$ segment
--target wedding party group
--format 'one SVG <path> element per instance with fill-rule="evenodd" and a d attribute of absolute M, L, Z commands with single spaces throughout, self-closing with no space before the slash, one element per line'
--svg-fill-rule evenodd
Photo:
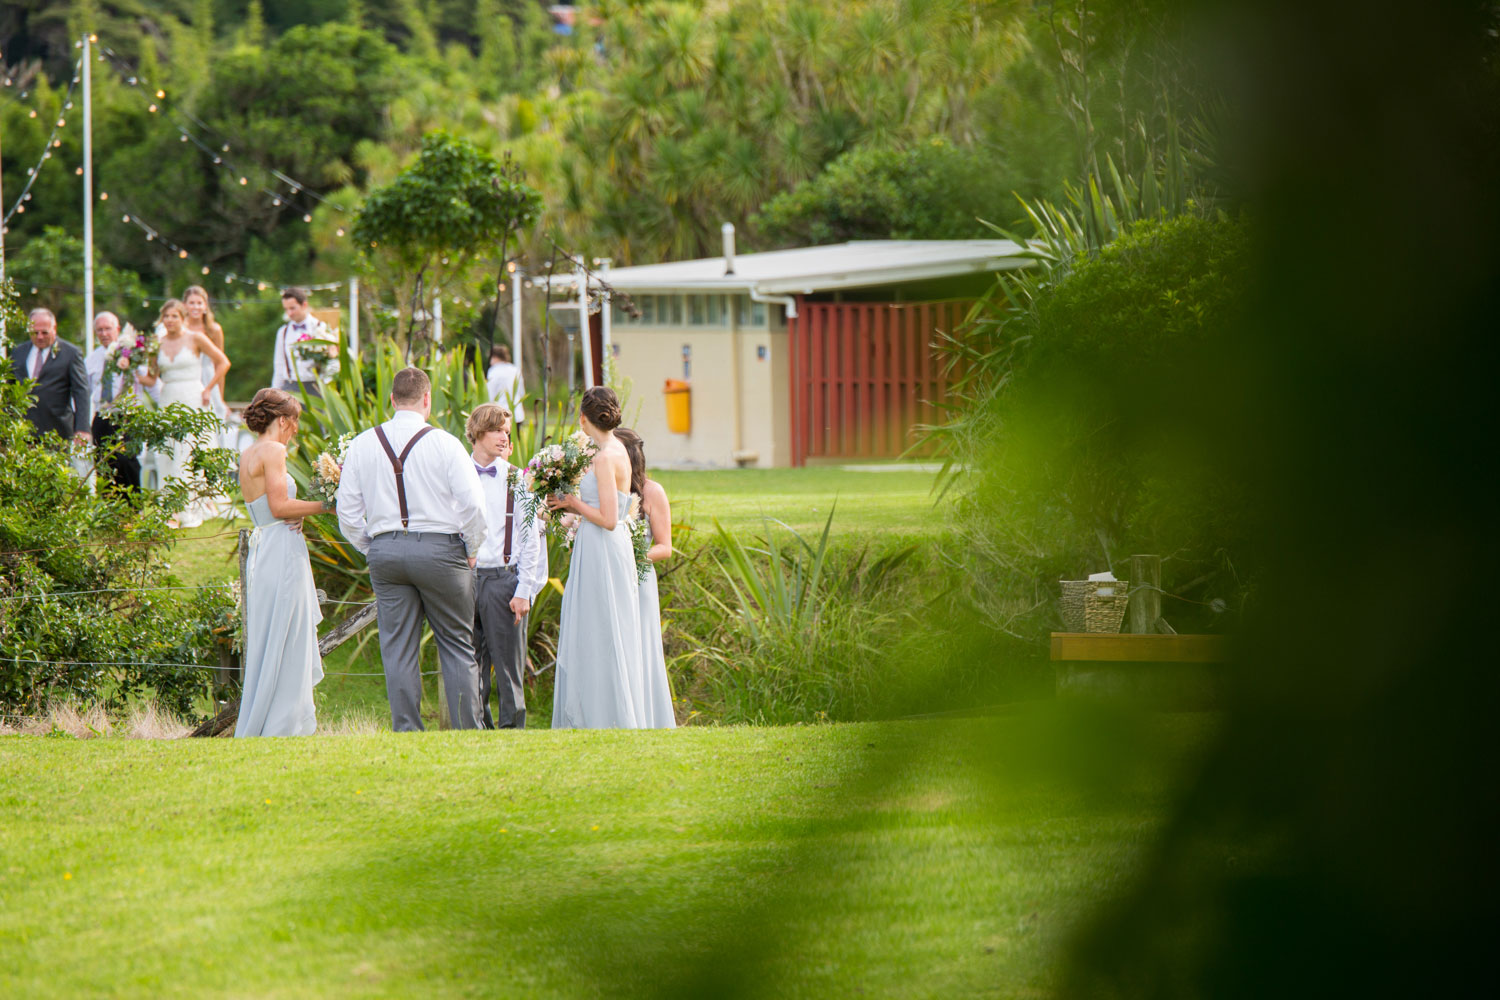
<path fill-rule="evenodd" d="M 105 475 L 117 487 L 134 490 L 146 485 L 148 468 L 160 485 L 171 479 L 192 479 L 189 462 L 194 447 L 206 444 L 236 447 L 224 399 L 225 378 L 230 368 L 223 328 L 215 318 L 207 290 L 197 284 L 164 301 L 150 327 L 140 332 L 111 312 L 99 312 L 92 321 L 95 346 L 86 356 L 74 345 L 58 338 L 56 317 L 48 308 L 34 308 L 29 315 L 29 340 L 9 352 L 13 377 L 32 380 L 32 405 L 27 415 L 39 433 L 101 445 L 118 439 L 124 447 L 113 450 Z M 286 320 L 276 333 L 273 383 L 283 389 L 318 395 L 320 381 L 336 369 L 337 343 L 328 326 L 310 314 L 307 290 L 293 286 L 282 291 L 281 301 Z M 181 440 L 159 454 L 132 445 L 117 426 L 122 407 L 132 406 L 163 408 L 178 404 L 215 413 L 224 428 L 216 441 Z M 236 517 L 235 507 L 227 497 L 201 497 L 174 519 L 174 526 L 193 527 L 214 516 Z"/>
<path fill-rule="evenodd" d="M 241 453 L 238 480 L 254 526 L 246 570 L 244 682 L 235 736 L 306 735 L 317 728 L 313 689 L 323 675 L 316 631 L 320 616 L 301 519 L 334 509 L 342 535 L 366 557 L 376 604 L 379 645 L 394 731 L 422 731 L 420 644 L 424 620 L 434 638 L 448 724 L 457 729 L 525 728 L 526 625 L 532 604 L 548 580 L 547 531 L 570 539 L 570 568 L 563 595 L 552 720 L 553 728 L 672 728 L 675 720 L 662 645 L 656 563 L 672 555 L 671 514 L 665 491 L 647 477 L 643 441 L 621 423 L 621 406 L 612 389 L 593 387 L 582 396 L 578 433 L 544 448 L 522 469 L 511 464 L 513 413 L 496 402 L 478 405 L 466 420 L 467 445 L 428 422 L 432 404 L 431 380 L 418 368 L 398 371 L 391 387 L 392 418 L 355 436 L 340 459 L 320 454 L 314 486 L 322 500 L 300 499 L 286 468 L 287 449 L 298 431 L 302 403 L 285 388 L 262 388 L 244 413 L 245 423 L 259 438 Z"/>

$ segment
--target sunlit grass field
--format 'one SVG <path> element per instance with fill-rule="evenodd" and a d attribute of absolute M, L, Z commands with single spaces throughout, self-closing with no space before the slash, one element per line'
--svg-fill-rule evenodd
<path fill-rule="evenodd" d="M 1048 712 L 974 719 L 766 729 L 738 727 L 669 731 L 380 734 L 249 741 L 0 738 L 0 996 L 716 996 L 728 980 L 758 996 L 1012 997 L 1040 995 L 1054 980 L 1059 952 L 1091 901 L 1115 883 L 1156 827 L 1183 760 L 1205 735 L 1202 720 L 1157 721 L 1122 749 L 1074 741 L 1078 728 Z"/>

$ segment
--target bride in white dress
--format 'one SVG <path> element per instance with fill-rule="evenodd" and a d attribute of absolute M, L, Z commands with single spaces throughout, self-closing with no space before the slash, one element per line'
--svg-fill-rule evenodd
<path fill-rule="evenodd" d="M 214 362 L 213 384 L 221 384 L 230 364 L 224 353 L 204 334 L 192 332 L 186 328 L 187 311 L 182 301 L 170 299 L 163 304 L 158 320 L 161 331 L 155 369 L 137 377 L 137 381 L 148 388 L 160 381 L 159 405 L 164 409 L 174 403 L 182 403 L 198 409 L 211 410 L 212 399 L 210 390 L 203 383 L 201 358 L 205 355 Z M 195 441 L 174 442 L 162 469 L 162 482 L 171 477 L 189 479 L 187 466 Z M 175 519 L 175 526 L 192 527 L 201 524 L 205 516 L 203 501 L 196 501 Z M 201 446 L 213 446 L 212 439 L 195 443 Z"/>
<path fill-rule="evenodd" d="M 262 388 L 244 412 L 245 423 L 260 438 L 241 454 L 240 482 L 255 529 L 251 537 L 244 597 L 244 680 L 235 737 L 310 735 L 316 728 L 313 689 L 323 676 L 316 630 L 321 619 L 301 519 L 325 511 L 323 504 L 295 499 L 295 483 L 286 473 L 287 444 L 297 432 L 301 404 L 287 392 Z"/>
<path fill-rule="evenodd" d="M 579 495 L 547 501 L 554 512 L 576 514 L 580 518 L 562 603 L 552 724 L 553 728 L 644 728 L 649 725 L 642 665 L 637 576 L 627 518 L 632 465 L 624 447 L 612 434 L 622 418 L 618 398 L 606 387 L 591 387 L 583 396 L 580 425 L 598 447 L 591 469 L 583 475 Z"/>

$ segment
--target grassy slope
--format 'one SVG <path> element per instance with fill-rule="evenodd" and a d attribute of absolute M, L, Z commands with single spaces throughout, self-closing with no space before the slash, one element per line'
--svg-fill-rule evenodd
<path fill-rule="evenodd" d="M 1031 996 L 1046 990 L 1057 950 L 1087 900 L 1096 899 L 1155 826 L 1176 762 L 1203 737 L 1191 719 L 1152 724 L 1150 766 L 1130 773 L 1117 747 L 1096 749 L 1092 786 L 1080 786 L 1051 766 L 1068 736 L 1050 718 L 1024 717 L 771 729 L 731 728 L 646 732 L 376 734 L 295 740 L 148 742 L 23 738 L 0 741 L 0 995 L 515 996 L 641 996 L 675 983 L 686 995 L 722 995 L 718 976 L 760 987 L 762 996 Z M 736 961 L 698 962 L 726 938 L 743 950 Z"/>
<path fill-rule="evenodd" d="M 792 469 L 652 472 L 652 477 L 662 483 L 672 501 L 674 520 L 689 522 L 700 530 L 711 530 L 715 517 L 732 530 L 759 530 L 763 514 L 779 518 L 804 534 L 820 531 L 831 507 L 837 502 L 834 529 L 842 533 L 894 532 L 911 535 L 926 534 L 942 529 L 942 519 L 934 509 L 932 489 L 937 478 L 934 472 L 893 465 L 889 471 L 846 471 L 833 466 Z"/>

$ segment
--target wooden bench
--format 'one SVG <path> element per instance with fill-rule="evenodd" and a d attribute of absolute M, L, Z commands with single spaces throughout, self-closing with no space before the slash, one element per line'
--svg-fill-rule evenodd
<path fill-rule="evenodd" d="M 1210 708 L 1221 702 L 1226 662 L 1230 653 L 1228 637 L 1217 635 L 1082 633 L 1052 633 L 1050 644 L 1058 697 L 1123 698 L 1169 708 Z"/>

